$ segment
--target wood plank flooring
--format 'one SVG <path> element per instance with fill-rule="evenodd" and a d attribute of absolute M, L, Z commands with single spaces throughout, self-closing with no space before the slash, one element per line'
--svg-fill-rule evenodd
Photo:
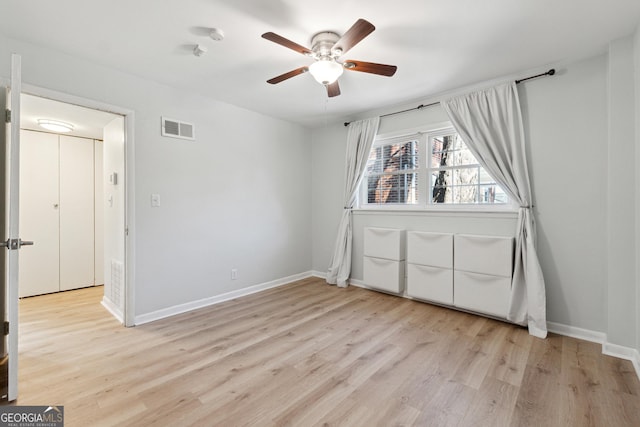
<path fill-rule="evenodd" d="M 19 404 L 64 405 L 67 426 L 421 426 L 640 426 L 640 384 L 630 362 L 602 355 L 600 345 L 552 334 L 545 341 L 529 336 L 525 329 L 489 319 L 353 287 L 342 289 L 326 285 L 323 280 L 313 278 L 134 328 L 124 328 L 99 305 L 103 288 L 93 288 L 25 299 L 20 304 Z"/>

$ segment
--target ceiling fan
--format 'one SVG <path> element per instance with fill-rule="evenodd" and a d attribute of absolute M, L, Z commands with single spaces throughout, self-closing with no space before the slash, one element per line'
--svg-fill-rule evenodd
<path fill-rule="evenodd" d="M 315 34 L 311 40 L 311 50 L 272 32 L 268 32 L 262 35 L 263 38 L 293 50 L 316 60 L 310 66 L 303 66 L 268 80 L 269 84 L 276 84 L 298 75 L 310 72 L 317 81 L 325 86 L 329 97 L 334 97 L 340 95 L 340 88 L 337 80 L 342 74 L 344 70 L 357 71 L 391 77 L 395 74 L 397 67 L 393 65 L 380 64 L 354 60 L 339 60 L 341 56 L 374 31 L 375 27 L 369 22 L 363 19 L 358 19 L 354 25 L 345 33 L 341 36 L 334 32 L 326 31 Z"/>

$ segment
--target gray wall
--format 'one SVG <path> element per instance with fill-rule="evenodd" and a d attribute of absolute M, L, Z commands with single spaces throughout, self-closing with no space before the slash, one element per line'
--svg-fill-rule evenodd
<path fill-rule="evenodd" d="M 125 265 L 125 215 L 126 197 L 123 181 L 125 174 L 125 148 L 124 117 L 117 117 L 105 126 L 103 133 L 103 187 L 102 191 L 103 201 L 100 205 L 103 212 L 103 228 L 104 232 L 103 245 L 103 266 L 105 274 L 104 287 L 104 296 L 119 310 L 119 314 L 123 316 L 125 311 L 124 300 L 125 296 L 122 287 L 123 283 L 114 283 L 111 276 L 112 260 Z M 110 183 L 108 178 L 111 173 L 116 173 L 120 180 L 116 185 Z"/>
<path fill-rule="evenodd" d="M 608 55 L 601 55 L 559 67 L 557 76 L 532 80 L 519 85 L 528 149 L 528 158 L 534 196 L 534 213 L 538 228 L 538 250 L 546 282 L 548 321 L 588 330 L 609 333 L 611 342 L 632 347 L 636 336 L 633 318 L 637 310 L 632 301 L 617 308 L 623 311 L 608 318 L 609 280 L 619 273 L 608 274 L 609 263 L 619 263 L 625 280 L 610 290 L 617 300 L 634 293 L 634 282 L 628 274 L 634 267 L 633 256 L 619 253 L 620 245 L 628 249 L 629 238 L 614 242 L 607 236 L 608 229 L 618 218 L 607 217 L 607 212 L 618 212 L 619 197 L 611 194 L 612 203 L 608 203 L 608 190 L 615 192 L 626 191 L 609 185 L 608 148 Z M 313 269 L 319 271 L 326 271 L 343 201 L 334 194 L 341 191 L 340 170 L 344 161 L 346 131 L 337 125 L 333 128 L 316 129 L 313 133 L 313 176 L 314 236 Z M 372 225 L 422 230 L 437 230 L 489 234 L 514 234 L 515 219 L 507 214 L 477 214 L 391 213 L 355 212 L 354 217 L 354 249 L 352 267 L 354 279 L 362 279 L 362 228 Z M 430 119 L 423 116 L 426 111 L 404 114 L 402 126 L 409 128 L 416 127 Z M 616 232 L 632 236 L 633 222 L 626 212 L 615 226 Z M 615 179 L 633 180 L 633 164 L 630 168 L 614 172 Z M 396 107 L 397 111 L 435 100 L 430 99 Z M 384 117 L 380 129 L 397 130 Z M 628 73 L 628 56 L 621 59 L 622 73 Z M 323 179 L 323 172 L 330 169 L 337 172 L 330 180 Z M 628 118 L 620 117 L 628 128 Z M 385 111 L 370 111 L 371 116 Z M 625 210 L 631 202 L 624 200 Z M 623 51 L 628 55 L 628 45 Z M 629 140 L 623 143 L 628 148 Z"/>
<path fill-rule="evenodd" d="M 23 83 L 29 84 L 114 105 L 135 111 L 135 183 L 136 243 L 135 312 L 136 316 L 309 271 L 311 266 L 311 198 L 309 194 L 311 159 L 310 131 L 300 126 L 159 84 L 47 49 L 6 38 L 0 37 L 0 78 L 8 78 L 10 71 L 10 52 L 22 54 Z M 160 119 L 161 115 L 195 123 L 197 142 L 160 137 Z M 151 193 L 161 194 L 161 208 L 150 208 Z M 238 280 L 231 281 L 231 268 L 239 269 Z"/>
<path fill-rule="evenodd" d="M 628 347 L 635 347 L 636 336 L 627 332 L 633 330 L 629 326 L 635 323 L 636 309 L 636 291 L 635 286 L 636 262 L 635 209 L 636 179 L 635 138 L 634 41 L 633 37 L 611 42 L 609 49 L 608 66 L 609 87 L 608 94 L 609 116 L 608 156 L 607 203 L 608 292 L 607 297 L 608 309 L 607 328 L 609 340 L 614 343 Z"/>
<path fill-rule="evenodd" d="M 603 55 L 560 68 L 557 76 L 528 82 L 521 86 L 521 99 L 529 151 L 529 164 L 538 230 L 538 251 L 546 282 L 548 320 L 554 322 L 595 331 L 606 332 L 607 262 L 606 214 L 607 208 L 607 57 Z"/>

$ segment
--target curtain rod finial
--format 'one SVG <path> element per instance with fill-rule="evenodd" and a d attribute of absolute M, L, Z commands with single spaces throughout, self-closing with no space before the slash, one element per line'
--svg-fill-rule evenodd
<path fill-rule="evenodd" d="M 556 72 L 556 70 L 552 68 L 553 69 L 551 69 L 546 73 L 550 76 L 553 76 Z"/>

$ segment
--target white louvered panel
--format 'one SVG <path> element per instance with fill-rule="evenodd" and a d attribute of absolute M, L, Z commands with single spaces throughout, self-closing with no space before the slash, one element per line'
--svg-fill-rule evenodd
<path fill-rule="evenodd" d="M 163 136 L 177 138 L 182 139 L 195 140 L 195 126 L 194 124 L 168 118 L 162 117 L 161 120 L 161 135 Z"/>
<path fill-rule="evenodd" d="M 111 281 L 110 298 L 112 303 L 114 303 L 118 308 L 123 309 L 123 294 L 122 290 L 124 277 L 124 266 L 122 262 L 112 259 L 111 262 L 111 275 L 110 273 Z"/>

